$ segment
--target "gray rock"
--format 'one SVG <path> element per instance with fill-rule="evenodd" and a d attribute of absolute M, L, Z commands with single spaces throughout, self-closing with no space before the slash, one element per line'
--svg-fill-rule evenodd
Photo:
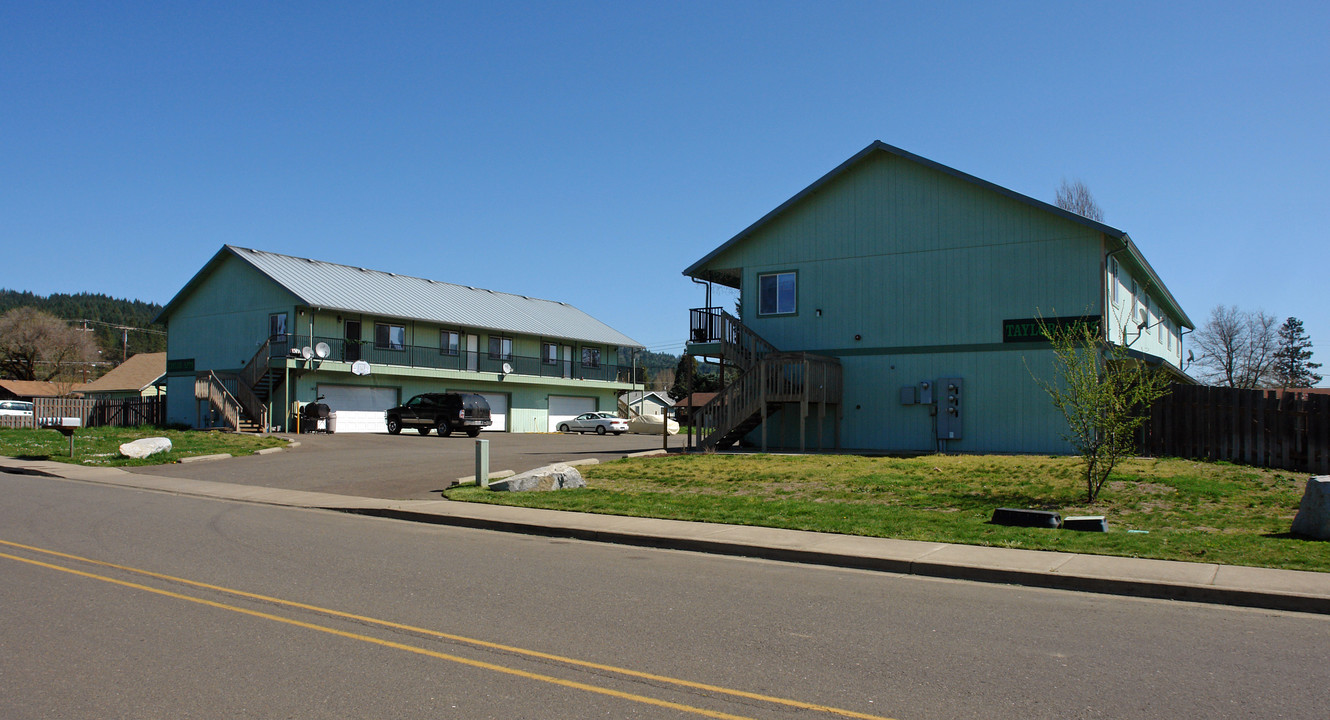
<path fill-rule="evenodd" d="M 585 480 L 577 469 L 569 465 L 560 463 L 546 466 L 512 476 L 508 478 L 490 483 L 489 488 L 493 491 L 538 491 L 581 488 L 586 486 Z"/>
<path fill-rule="evenodd" d="M 1317 476 L 1309 478 L 1298 512 L 1292 524 L 1291 532 L 1318 539 L 1330 539 L 1330 476 Z"/>
<path fill-rule="evenodd" d="M 120 445 L 119 450 L 124 457 L 140 459 L 148 457 L 156 453 L 169 451 L 173 448 L 171 441 L 164 437 L 154 437 L 150 438 L 144 438 Z"/>

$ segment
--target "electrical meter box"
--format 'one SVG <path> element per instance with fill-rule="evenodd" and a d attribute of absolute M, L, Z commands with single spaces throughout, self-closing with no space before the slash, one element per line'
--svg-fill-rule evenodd
<path fill-rule="evenodd" d="M 937 439 L 949 440 L 961 439 L 963 435 L 964 398 L 963 379 L 958 377 L 938 378 L 936 385 L 938 410 L 937 416 Z"/>
<path fill-rule="evenodd" d="M 917 402 L 921 404 L 931 404 L 934 402 L 933 397 L 933 384 L 927 381 L 923 381 L 918 384 Z"/>
<path fill-rule="evenodd" d="M 913 405 L 918 403 L 917 399 L 916 386 L 903 386 L 900 390 L 900 404 L 905 405 Z"/>

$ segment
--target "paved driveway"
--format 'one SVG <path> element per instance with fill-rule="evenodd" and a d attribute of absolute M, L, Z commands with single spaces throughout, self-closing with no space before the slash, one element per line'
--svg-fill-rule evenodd
<path fill-rule="evenodd" d="M 448 438 L 405 432 L 397 436 L 382 434 L 289 435 L 301 446 L 273 454 L 202 462 L 126 469 L 133 473 L 390 499 L 439 499 L 439 493 L 457 478 L 473 475 L 476 441 L 461 435 Z M 480 438 L 489 440 L 491 472 L 510 470 L 520 472 L 556 462 L 595 457 L 605 463 L 635 452 L 661 449 L 661 437 L 626 434 L 621 436 L 485 433 Z M 680 448 L 685 442 L 681 436 L 670 437 L 670 448 Z"/>

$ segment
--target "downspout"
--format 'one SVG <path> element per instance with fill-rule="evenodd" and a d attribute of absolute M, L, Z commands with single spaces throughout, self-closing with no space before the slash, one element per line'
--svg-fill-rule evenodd
<path fill-rule="evenodd" d="M 709 310 L 712 305 L 712 283 L 709 281 L 700 280 L 695 277 L 690 277 L 693 283 L 702 284 L 706 285 L 705 294 L 705 307 Z"/>

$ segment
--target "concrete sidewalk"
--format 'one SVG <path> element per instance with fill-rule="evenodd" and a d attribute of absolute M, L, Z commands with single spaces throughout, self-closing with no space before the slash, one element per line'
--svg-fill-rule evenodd
<path fill-rule="evenodd" d="M 851 536 L 791 530 L 591 514 L 436 500 L 388 500 L 137 474 L 111 468 L 92 468 L 53 462 L 0 458 L 0 471 L 114 485 L 184 495 L 293 507 L 325 509 L 421 522 L 605 542 L 958 579 L 1294 611 L 1330 614 L 1330 574 L 1209 564 L 1023 550 Z"/>

